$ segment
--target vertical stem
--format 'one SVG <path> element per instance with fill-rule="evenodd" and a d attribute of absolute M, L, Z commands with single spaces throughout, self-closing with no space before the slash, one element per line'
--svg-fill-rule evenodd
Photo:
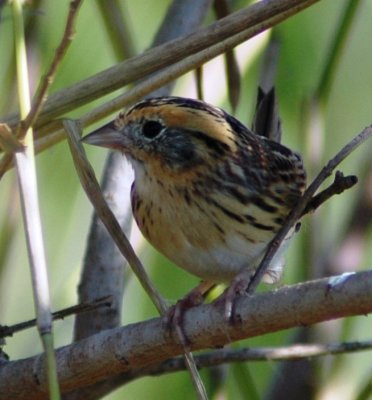
<path fill-rule="evenodd" d="M 46 263 L 40 217 L 35 166 L 32 129 L 28 128 L 24 141 L 25 148 L 20 152 L 15 153 L 15 160 L 19 185 L 26 239 L 32 278 L 34 299 L 37 318 L 37 323 L 46 357 L 46 369 L 50 398 L 54 400 L 60 399 L 52 332 L 52 323 Z M 13 0 L 12 4 L 13 8 L 14 33 L 20 113 L 22 120 L 26 117 L 31 108 L 27 66 L 26 48 L 24 34 L 24 25 L 22 11 L 22 0 Z"/>

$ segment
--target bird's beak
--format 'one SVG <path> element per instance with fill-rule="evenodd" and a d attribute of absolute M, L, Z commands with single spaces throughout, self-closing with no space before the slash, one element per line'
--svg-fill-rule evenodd
<path fill-rule="evenodd" d="M 124 145 L 123 140 L 123 135 L 115 126 L 113 121 L 99 128 L 81 139 L 82 142 L 85 143 L 97 146 L 106 147 L 112 149 L 122 149 Z"/>

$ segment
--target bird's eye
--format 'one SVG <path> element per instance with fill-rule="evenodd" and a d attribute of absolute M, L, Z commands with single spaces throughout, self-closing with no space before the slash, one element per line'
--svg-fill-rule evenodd
<path fill-rule="evenodd" d="M 163 128 L 163 126 L 160 122 L 156 121 L 146 121 L 143 126 L 142 131 L 143 134 L 146 138 L 151 139 L 155 138 L 158 134 L 159 135 Z"/>

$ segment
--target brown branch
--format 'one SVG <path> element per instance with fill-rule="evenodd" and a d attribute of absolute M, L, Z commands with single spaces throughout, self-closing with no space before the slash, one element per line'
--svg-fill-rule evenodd
<path fill-rule="evenodd" d="M 355 315 L 365 315 L 372 312 L 372 271 L 367 271 L 336 278 L 325 278 L 246 297 L 242 296 L 237 300 L 236 309 L 241 318 L 241 324 L 229 324 L 225 322 L 223 305 L 208 304 L 193 308 L 185 312 L 184 321 L 184 329 L 190 341 L 192 350 L 214 347 L 220 347 L 235 341 L 297 326 L 305 326 L 332 319 Z M 60 383 L 63 393 L 90 385 L 118 374 L 145 368 L 181 354 L 183 350 L 182 345 L 169 334 L 161 318 L 151 320 L 105 331 L 71 345 L 58 349 L 56 353 Z M 0 367 L 0 400 L 12 398 L 33 400 L 47 398 L 44 374 L 43 358 L 39 355 L 26 359 L 7 363 Z"/>

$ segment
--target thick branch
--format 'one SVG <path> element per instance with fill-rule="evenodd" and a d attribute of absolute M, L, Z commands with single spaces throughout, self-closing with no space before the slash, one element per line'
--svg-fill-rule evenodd
<path fill-rule="evenodd" d="M 204 305 L 190 309 L 185 314 L 184 325 L 185 331 L 191 343 L 191 350 L 223 346 L 233 341 L 299 326 L 308 325 L 332 319 L 356 315 L 364 315 L 372 312 L 372 270 L 330 279 L 323 279 L 283 288 L 270 292 L 260 293 L 250 297 L 242 297 L 237 300 L 235 312 L 241 322 L 234 325 L 225 323 L 223 305 L 219 307 L 214 304 Z M 160 317 L 144 322 L 105 331 L 69 346 L 57 350 L 58 371 L 62 391 L 66 392 L 89 385 L 117 374 L 159 363 L 172 357 L 182 354 L 183 348 L 167 331 Z M 12 398 L 23 399 L 47 399 L 42 356 L 36 356 L 27 359 L 8 363 L 0 368 L 0 400 Z"/>

